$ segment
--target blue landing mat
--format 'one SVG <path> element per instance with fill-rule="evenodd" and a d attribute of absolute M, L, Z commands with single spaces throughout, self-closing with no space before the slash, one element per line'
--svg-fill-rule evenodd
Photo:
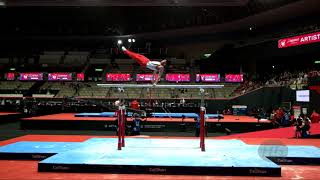
<path fill-rule="evenodd" d="M 2 153 L 14 152 L 17 153 L 43 153 L 47 152 L 58 153 L 40 162 L 38 166 L 39 171 L 83 172 L 131 173 L 181 174 L 231 175 L 281 176 L 281 170 L 280 166 L 273 162 L 289 164 L 320 164 L 320 149 L 313 146 L 294 146 L 248 145 L 239 140 L 206 140 L 206 152 L 201 152 L 199 146 L 199 140 L 192 139 L 187 140 L 183 139 L 160 139 L 126 138 L 126 146 L 120 151 L 117 150 L 117 138 L 93 138 L 80 143 L 33 142 L 23 142 L 11 144 L 0 148 L 0 158 Z"/>
<path fill-rule="evenodd" d="M 116 149 L 117 145 L 117 139 L 111 139 L 93 138 L 84 142 L 82 147 L 63 153 L 56 155 L 44 160 L 39 163 L 39 171 L 90 172 L 128 173 L 149 173 L 172 174 L 222 174 L 245 175 L 252 174 L 257 175 L 276 176 L 280 176 L 280 166 L 267 159 L 265 160 L 258 156 L 255 148 L 250 148 L 240 140 L 206 140 L 206 152 L 201 152 L 199 146 L 199 140 L 165 139 L 140 139 L 130 138 L 126 139 L 126 147 L 120 151 Z"/>
<path fill-rule="evenodd" d="M 194 113 L 151 113 L 152 118 L 153 117 L 172 118 L 182 118 L 182 116 L 185 116 L 187 118 L 197 118 L 199 117 L 198 114 Z M 115 115 L 115 113 L 113 112 L 104 112 L 100 113 L 83 113 L 75 114 L 75 117 L 114 117 Z M 222 115 L 216 114 L 206 114 L 206 115 L 209 119 L 214 118 L 223 117 Z M 131 117 L 132 115 L 132 113 L 130 112 L 128 112 L 128 116 Z"/>
<path fill-rule="evenodd" d="M 0 159 L 44 159 L 58 153 L 62 153 L 72 149 L 78 148 L 82 145 L 81 144 L 77 142 L 46 142 L 20 141 L 22 142 L 18 142 L 1 147 L 0 148 Z"/>

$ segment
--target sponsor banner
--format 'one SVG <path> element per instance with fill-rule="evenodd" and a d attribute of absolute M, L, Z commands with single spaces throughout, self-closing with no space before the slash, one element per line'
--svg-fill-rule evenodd
<path fill-rule="evenodd" d="M 143 82 L 145 82 L 152 81 L 153 77 L 153 74 L 137 74 L 136 77 L 136 81 Z M 156 79 L 158 76 L 158 74 L 155 74 Z"/>
<path fill-rule="evenodd" d="M 84 73 L 77 73 L 77 81 L 84 81 Z"/>
<path fill-rule="evenodd" d="M 166 74 L 166 81 L 171 82 L 190 82 L 190 74 Z"/>
<path fill-rule="evenodd" d="M 49 73 L 48 76 L 48 81 L 72 81 L 72 73 L 58 72 L 56 73 Z"/>
<path fill-rule="evenodd" d="M 41 80 L 39 81 L 43 80 L 43 73 L 33 72 L 31 73 L 20 73 L 20 75 L 19 80 L 24 81 L 31 81 L 35 80 L 37 81 Z"/>
<path fill-rule="evenodd" d="M 15 73 L 6 73 L 6 79 L 12 81 L 10 80 L 15 80 Z"/>
<path fill-rule="evenodd" d="M 113 73 L 110 73 L 106 74 L 106 81 L 131 81 L 131 75 L 129 74 L 125 74 Z"/>
<path fill-rule="evenodd" d="M 243 82 L 243 74 L 226 74 L 225 77 L 225 82 Z"/>
<path fill-rule="evenodd" d="M 220 75 L 218 74 L 196 74 L 196 82 L 220 82 Z"/>
<path fill-rule="evenodd" d="M 313 33 L 307 34 L 291 37 L 278 40 L 278 48 L 283 48 L 308 44 L 319 42 L 320 42 L 320 32 L 317 32 Z"/>

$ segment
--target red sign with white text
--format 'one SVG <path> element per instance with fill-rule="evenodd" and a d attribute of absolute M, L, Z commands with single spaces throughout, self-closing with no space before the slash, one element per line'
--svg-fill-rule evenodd
<path fill-rule="evenodd" d="M 225 82 L 243 82 L 243 74 L 226 74 L 225 77 Z"/>
<path fill-rule="evenodd" d="M 7 73 L 6 75 L 6 79 L 9 80 L 15 80 L 15 73 Z"/>
<path fill-rule="evenodd" d="M 84 73 L 77 73 L 77 81 L 84 81 Z"/>
<path fill-rule="evenodd" d="M 137 74 L 136 77 L 136 81 L 143 82 L 152 81 L 154 75 L 152 74 Z M 155 74 L 156 79 L 158 76 L 158 74 Z"/>
<path fill-rule="evenodd" d="M 190 82 L 190 74 L 166 74 L 166 80 L 170 82 Z"/>
<path fill-rule="evenodd" d="M 305 44 L 309 44 L 313 43 L 320 42 L 320 32 L 316 32 L 316 33 L 305 34 L 303 35 L 281 39 L 278 42 L 278 48 L 284 48 L 288 47 L 297 46 Z"/>
<path fill-rule="evenodd" d="M 116 74 L 108 73 L 110 74 L 106 74 L 106 81 L 130 81 L 131 79 L 131 75 L 129 74 Z"/>

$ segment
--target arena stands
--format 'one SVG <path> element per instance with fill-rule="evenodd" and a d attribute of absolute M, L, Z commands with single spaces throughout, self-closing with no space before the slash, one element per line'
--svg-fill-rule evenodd
<path fill-rule="evenodd" d="M 63 62 L 64 66 L 72 66 L 70 67 L 79 66 L 84 66 L 87 62 L 89 58 L 89 54 L 91 53 L 87 52 L 73 51 L 72 51 L 68 52 L 64 57 Z"/>
<path fill-rule="evenodd" d="M 0 81 L 0 88 L 1 96 L 16 96 L 13 94 L 21 94 L 18 96 L 23 96 L 23 94 L 27 92 L 34 84 L 34 82 L 30 82 L 12 81 Z"/>

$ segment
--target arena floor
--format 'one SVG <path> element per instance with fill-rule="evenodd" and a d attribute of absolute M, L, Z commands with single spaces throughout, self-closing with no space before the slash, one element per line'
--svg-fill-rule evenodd
<path fill-rule="evenodd" d="M 38 161 L 22 160 L 0 160 L 0 169 L 1 179 L 54 179 L 176 179 L 248 179 L 315 179 L 315 174 L 319 173 L 319 166 L 301 165 L 281 165 L 282 177 L 267 177 L 237 176 L 219 176 L 177 175 L 161 175 L 139 174 L 116 174 L 94 173 L 66 173 L 44 172 L 38 172 Z M 1 147 L 2 146 L 16 142 L 25 141 L 35 141 L 58 142 L 82 142 L 91 138 L 110 138 L 115 136 L 96 136 L 74 135 L 27 135 L 3 141 L 0 142 Z M 286 145 L 315 146 L 320 148 L 320 141 L 317 139 L 303 139 L 283 138 L 279 137 L 275 138 L 255 138 L 255 134 L 252 134 L 251 138 L 241 138 L 240 133 L 237 139 L 241 140 L 245 143 L 249 145 L 274 144 L 279 145 L 279 144 Z M 190 137 L 154 137 L 142 136 L 143 138 L 160 139 L 180 139 L 187 140 L 189 139 L 193 141 L 196 138 Z M 217 138 L 213 137 L 209 137 L 208 139 L 235 139 L 231 136 L 222 136 Z M 319 129 L 319 127 L 313 129 Z"/>
<path fill-rule="evenodd" d="M 242 176 L 186 175 L 162 175 L 140 174 L 118 174 L 96 173 L 74 173 L 38 172 L 38 160 L 0 160 L 0 179 L 21 179 L 25 180 L 30 179 L 34 180 L 37 179 L 176 179 L 234 179 L 315 179 L 315 174 L 319 174 L 319 165 L 281 165 L 281 177 L 264 177 Z M 36 142 L 83 142 L 92 138 L 114 138 L 109 131 L 81 131 L 33 130 L 20 130 L 18 122 L 14 122 L 0 125 L 1 137 L 0 147 L 17 142 L 27 141 Z M 296 146 L 313 146 L 320 147 L 320 143 L 319 139 L 298 139 L 294 138 L 293 127 L 284 128 L 237 134 L 226 136 L 222 134 L 211 134 L 205 139 L 210 140 L 239 140 L 248 145 L 273 145 Z M 149 132 L 144 135 L 136 137 L 130 137 L 126 139 L 134 139 L 138 142 L 141 138 L 153 140 L 169 140 L 180 139 L 186 141 L 197 141 L 196 137 L 190 137 L 194 134 L 190 134 L 178 132 L 164 135 L 153 132 Z M 320 134 L 320 124 L 313 124 L 311 129 L 312 135 L 316 135 Z"/>

